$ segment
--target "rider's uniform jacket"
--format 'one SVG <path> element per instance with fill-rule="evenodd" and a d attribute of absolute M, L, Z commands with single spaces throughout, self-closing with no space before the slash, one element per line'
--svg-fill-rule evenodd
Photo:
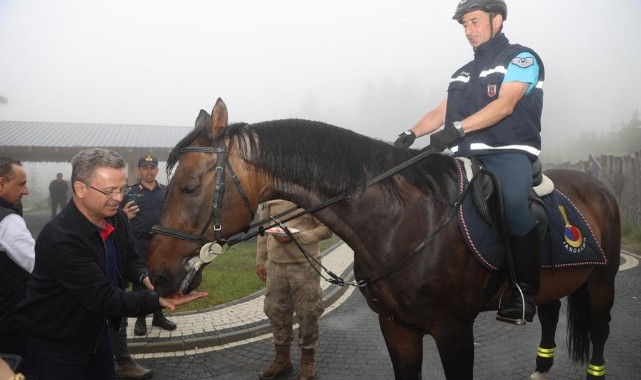
<path fill-rule="evenodd" d="M 539 66 L 539 75 L 538 82 L 530 92 L 525 95 L 515 108 L 513 113 L 492 127 L 466 134 L 460 143 L 451 150 L 458 156 L 469 156 L 505 152 L 525 152 L 533 161 L 539 155 L 541 147 L 541 140 L 540 136 L 543 99 L 544 66 L 542 60 L 532 49 L 516 44 L 510 44 L 505 34 L 501 33 L 475 49 L 474 59 L 459 69 L 452 75 L 448 89 L 447 105 L 445 125 L 449 125 L 453 122 L 462 120 L 481 109 L 497 98 L 504 78 L 510 63 L 523 67 L 534 64 L 532 61 L 516 57 L 519 53 L 528 52 L 534 56 Z"/>

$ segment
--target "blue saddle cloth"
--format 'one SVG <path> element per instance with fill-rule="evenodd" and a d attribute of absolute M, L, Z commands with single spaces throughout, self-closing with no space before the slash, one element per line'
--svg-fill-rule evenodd
<path fill-rule="evenodd" d="M 567 267 L 587 265 L 607 265 L 607 259 L 592 230 L 578 209 L 561 191 L 554 189 L 552 193 L 542 198 L 549 220 L 549 225 L 541 245 L 540 263 L 542 267 Z M 490 224 L 485 221 L 474 204 L 472 196 L 468 194 L 458 212 L 459 224 L 467 244 L 480 263 L 489 270 L 496 271 L 506 263 L 506 249 L 505 244 L 498 231 Z M 456 162 L 459 169 L 459 195 L 468 184 L 460 163 Z"/>

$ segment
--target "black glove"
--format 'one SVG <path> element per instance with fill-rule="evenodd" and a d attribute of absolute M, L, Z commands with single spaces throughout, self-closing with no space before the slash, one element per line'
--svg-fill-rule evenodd
<path fill-rule="evenodd" d="M 450 125 L 445 127 L 441 130 L 435 133 L 430 136 L 430 146 L 442 151 L 456 144 L 457 141 L 462 137 L 457 129 Z"/>
<path fill-rule="evenodd" d="M 400 134 L 396 141 L 394 142 L 394 146 L 396 147 L 407 148 L 411 146 L 415 141 L 416 140 L 416 136 L 414 132 L 410 130 L 407 130 Z"/>

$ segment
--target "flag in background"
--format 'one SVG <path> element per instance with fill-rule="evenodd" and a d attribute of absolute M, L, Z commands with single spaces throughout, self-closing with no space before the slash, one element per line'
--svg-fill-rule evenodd
<path fill-rule="evenodd" d="M 596 177 L 599 173 L 601 170 L 601 166 L 599 162 L 595 156 L 591 153 L 589 153 L 589 161 L 588 168 L 591 174 Z"/>

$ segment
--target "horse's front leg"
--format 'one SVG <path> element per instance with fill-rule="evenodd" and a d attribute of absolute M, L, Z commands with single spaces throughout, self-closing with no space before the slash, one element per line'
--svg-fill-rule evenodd
<path fill-rule="evenodd" d="M 379 315 L 379 324 L 387 346 L 390 357 L 392 361 L 395 377 L 397 379 L 421 379 L 423 351 L 423 334 L 411 329 L 407 328 Z"/>
<path fill-rule="evenodd" d="M 445 374 L 447 379 L 466 380 L 473 380 L 474 353 L 473 320 L 466 322 L 449 319 L 433 326 L 431 334 L 435 341 L 441 360 Z"/>

